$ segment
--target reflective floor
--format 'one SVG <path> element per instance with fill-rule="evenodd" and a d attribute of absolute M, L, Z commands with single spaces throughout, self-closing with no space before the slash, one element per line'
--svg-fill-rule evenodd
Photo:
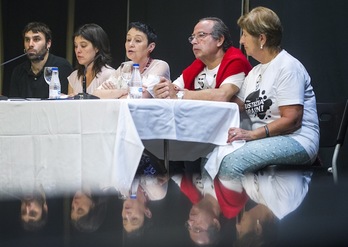
<path fill-rule="evenodd" d="M 129 195 L 121 195 L 113 188 L 83 188 L 77 193 L 55 196 L 44 193 L 44 188 L 38 186 L 36 192 L 30 195 L 8 194 L 0 201 L 0 246 L 128 246 L 194 246 L 211 244 L 211 246 L 348 246 L 348 212 L 348 187 L 346 175 L 340 176 L 339 185 L 334 185 L 331 176 L 322 168 L 311 173 L 300 171 L 295 172 L 265 171 L 261 173 L 249 174 L 242 180 L 225 180 L 217 178 L 213 181 L 205 174 L 196 169 L 192 169 L 179 162 L 171 165 L 169 176 L 161 173 L 154 175 L 154 169 L 148 167 L 140 172 Z"/>

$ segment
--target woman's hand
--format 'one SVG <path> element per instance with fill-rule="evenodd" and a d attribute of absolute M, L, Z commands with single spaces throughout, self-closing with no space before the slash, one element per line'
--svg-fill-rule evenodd
<path fill-rule="evenodd" d="M 228 136 L 227 143 L 230 143 L 237 140 L 242 140 L 249 141 L 268 137 L 271 136 L 283 135 L 287 134 L 292 133 L 300 128 L 301 128 L 302 119 L 303 111 L 303 105 L 287 105 L 285 106 L 280 106 L 279 108 L 281 117 L 279 119 L 275 120 L 267 125 L 268 132 L 268 136 L 267 135 L 265 127 L 263 126 L 253 130 L 246 130 L 239 128 L 229 128 L 228 132 Z"/>
<path fill-rule="evenodd" d="M 252 135 L 252 131 L 247 130 L 239 128 L 229 128 L 228 132 L 228 136 L 227 143 L 230 143 L 237 140 L 242 140 L 249 141 L 254 139 Z"/>
<path fill-rule="evenodd" d="M 109 81 L 106 81 L 102 83 L 98 89 L 106 89 L 104 90 L 112 89 L 116 89 L 115 85 L 114 83 Z"/>
<path fill-rule="evenodd" d="M 147 89 L 148 87 L 143 84 L 143 87 L 142 98 L 153 98 L 149 91 Z"/>

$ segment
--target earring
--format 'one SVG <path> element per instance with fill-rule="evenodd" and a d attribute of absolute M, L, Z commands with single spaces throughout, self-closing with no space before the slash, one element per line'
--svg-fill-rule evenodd
<path fill-rule="evenodd" d="M 262 50 L 263 49 L 263 45 L 261 43 L 260 49 Z"/>

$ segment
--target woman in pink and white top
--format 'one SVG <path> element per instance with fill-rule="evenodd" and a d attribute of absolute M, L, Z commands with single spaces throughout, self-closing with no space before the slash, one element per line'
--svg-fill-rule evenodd
<path fill-rule="evenodd" d="M 131 61 L 125 62 L 131 64 L 135 63 L 139 64 L 140 73 L 143 79 L 143 85 L 145 90 L 143 92 L 143 98 L 153 98 L 153 93 L 152 88 L 158 81 L 158 77 L 170 78 L 170 70 L 169 66 L 165 61 L 153 58 L 151 55 L 156 46 L 157 35 L 153 29 L 149 25 L 139 22 L 130 23 L 126 38 L 125 45 L 127 58 Z M 110 78 L 98 88 L 97 95 L 101 98 L 119 98 L 127 95 L 127 82 L 121 79 L 121 65 Z"/>

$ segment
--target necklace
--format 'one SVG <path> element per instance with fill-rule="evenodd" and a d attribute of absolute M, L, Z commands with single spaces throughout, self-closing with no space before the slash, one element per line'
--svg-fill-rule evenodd
<path fill-rule="evenodd" d="M 149 57 L 147 62 L 144 68 L 141 73 L 142 74 L 145 72 L 150 65 L 153 59 L 150 57 Z"/>
<path fill-rule="evenodd" d="M 259 90 L 260 84 L 262 81 L 262 77 L 264 73 L 265 73 L 269 66 L 277 55 L 279 53 L 275 53 L 277 54 L 266 64 L 260 64 L 260 72 L 257 78 L 256 83 L 256 91 Z"/>

